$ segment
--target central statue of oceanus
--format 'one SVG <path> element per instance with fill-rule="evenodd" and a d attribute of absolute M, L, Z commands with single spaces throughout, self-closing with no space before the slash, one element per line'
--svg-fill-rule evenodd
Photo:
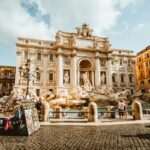
<path fill-rule="evenodd" d="M 83 81 L 84 85 L 83 83 L 83 89 L 87 92 L 92 92 L 93 88 L 93 87 L 90 82 L 88 77 L 87 72 L 83 74 Z"/>

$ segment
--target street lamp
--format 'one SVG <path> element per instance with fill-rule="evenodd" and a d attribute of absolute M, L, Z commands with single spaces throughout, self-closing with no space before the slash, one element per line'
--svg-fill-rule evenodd
<path fill-rule="evenodd" d="M 26 63 L 24 68 L 21 66 L 19 67 L 20 77 L 23 77 L 27 79 L 27 84 L 26 93 L 26 97 L 29 93 L 29 82 L 32 75 L 35 79 L 35 74 L 34 76 L 31 72 L 30 74 L 30 60 L 28 59 Z M 36 69 L 36 72 L 39 71 L 38 66 Z M 23 73 L 23 74 L 22 75 L 22 73 Z"/>

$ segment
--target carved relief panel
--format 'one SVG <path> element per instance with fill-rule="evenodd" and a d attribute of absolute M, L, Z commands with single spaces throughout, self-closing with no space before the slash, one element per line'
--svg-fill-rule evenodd
<path fill-rule="evenodd" d="M 64 65 L 70 65 L 71 63 L 71 57 L 66 55 L 64 55 L 63 60 Z"/>

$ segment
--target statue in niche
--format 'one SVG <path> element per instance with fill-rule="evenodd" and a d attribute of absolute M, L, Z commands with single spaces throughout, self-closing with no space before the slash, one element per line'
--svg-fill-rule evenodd
<path fill-rule="evenodd" d="M 89 29 L 88 33 L 88 37 L 89 35 L 91 38 L 93 30 L 91 29 Z"/>
<path fill-rule="evenodd" d="M 104 72 L 101 74 L 101 84 L 104 84 L 102 85 L 106 84 L 106 76 Z"/>
<path fill-rule="evenodd" d="M 88 34 L 87 29 L 83 29 L 83 35 L 85 38 Z"/>
<path fill-rule="evenodd" d="M 101 43 L 99 43 L 99 47 L 102 48 L 103 46 L 103 44 Z"/>
<path fill-rule="evenodd" d="M 95 40 L 93 44 L 93 46 L 96 50 L 98 48 L 99 44 L 97 40 Z"/>
<path fill-rule="evenodd" d="M 82 35 L 82 29 L 79 27 L 75 28 L 77 29 L 77 33 L 79 37 L 80 36 Z"/>
<path fill-rule="evenodd" d="M 64 75 L 64 84 L 69 84 L 69 78 L 70 80 L 69 73 L 67 70 Z"/>
<path fill-rule="evenodd" d="M 90 92 L 94 89 L 93 88 L 90 82 L 88 77 L 87 72 L 83 74 L 83 82 L 84 86 L 83 84 L 83 88 L 86 92 Z"/>
<path fill-rule="evenodd" d="M 63 42 L 62 36 L 61 35 L 59 31 L 56 35 L 56 38 L 57 44 L 62 44 Z"/>
<path fill-rule="evenodd" d="M 73 35 L 72 39 L 71 37 L 71 42 L 72 46 L 75 46 L 76 44 L 75 35 Z"/>
<path fill-rule="evenodd" d="M 66 65 L 70 65 L 70 57 L 69 56 L 65 56 L 64 59 L 64 64 Z"/>
<path fill-rule="evenodd" d="M 104 49 L 107 50 L 109 49 L 109 43 L 108 42 L 104 42 Z"/>

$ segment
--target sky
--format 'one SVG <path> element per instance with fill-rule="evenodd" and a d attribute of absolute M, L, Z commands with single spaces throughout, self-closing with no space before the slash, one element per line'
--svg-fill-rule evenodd
<path fill-rule="evenodd" d="M 56 32 L 60 30 L 67 32 L 75 32 L 75 28 L 80 26 L 86 22 L 94 31 L 93 35 L 105 37 L 108 37 L 113 48 L 127 49 L 134 50 L 135 53 L 143 49 L 150 44 L 150 0 L 0 0 L 0 65 L 16 65 L 16 47 L 17 37 L 22 37 L 51 40 L 54 40 Z"/>

